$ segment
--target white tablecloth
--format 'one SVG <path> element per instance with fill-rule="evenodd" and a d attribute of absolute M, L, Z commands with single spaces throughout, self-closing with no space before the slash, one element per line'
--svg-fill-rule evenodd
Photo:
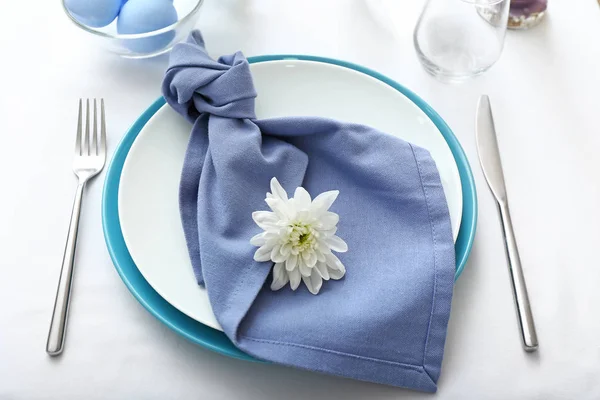
<path fill-rule="evenodd" d="M 468 264 L 456 285 L 442 374 L 436 395 L 331 377 L 273 365 L 259 365 L 227 358 L 194 345 L 162 325 L 132 297 L 113 268 L 103 240 L 100 212 L 103 175 L 87 188 L 78 243 L 72 305 L 65 353 L 57 359 L 46 356 L 44 349 L 75 186 L 70 170 L 78 97 L 105 97 L 111 151 L 129 126 L 158 95 L 167 58 L 133 61 L 106 54 L 69 22 L 57 1 L 6 1 L 0 14 L 2 91 L 0 98 L 0 268 L 0 399 L 156 399 L 195 398 L 218 399 L 395 399 L 418 398 L 461 399 L 600 399 L 600 181 L 600 131 L 598 124 L 600 85 L 600 11 L 596 0 L 550 0 L 549 15 L 542 25 L 528 32 L 509 32 L 501 60 L 482 77 L 457 86 L 439 83 L 423 71 L 413 50 L 412 33 L 422 1 L 319 1 L 207 0 L 198 25 L 203 29 L 211 53 L 217 55 L 241 49 L 249 56 L 271 53 L 304 53 L 344 59 L 375 69 L 414 90 L 442 115 L 461 141 L 475 173 L 480 208 L 476 241 Z M 478 165 L 474 139 L 474 111 L 479 94 L 488 93 L 493 102 L 514 221 L 540 340 L 540 352 L 526 355 L 521 349 L 497 212 Z"/>

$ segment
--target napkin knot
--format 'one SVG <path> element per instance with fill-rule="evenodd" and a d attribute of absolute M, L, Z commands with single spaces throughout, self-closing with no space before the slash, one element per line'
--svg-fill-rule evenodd
<path fill-rule="evenodd" d="M 170 105 L 189 119 L 194 122 L 200 114 L 206 113 L 227 118 L 243 118 L 252 119 L 256 118 L 254 111 L 256 94 L 247 60 L 241 52 L 237 52 L 231 55 L 221 57 L 215 61 L 206 52 L 203 39 L 199 31 L 195 31 L 186 42 L 175 47 L 172 51 L 169 66 L 163 84 L 163 92 Z"/>

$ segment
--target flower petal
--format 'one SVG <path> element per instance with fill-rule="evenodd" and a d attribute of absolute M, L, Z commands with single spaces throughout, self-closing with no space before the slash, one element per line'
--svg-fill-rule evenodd
<path fill-rule="evenodd" d="M 298 269 L 293 269 L 295 270 L 289 271 L 289 277 L 291 289 L 295 291 L 298 287 L 301 280 L 301 275 Z"/>
<path fill-rule="evenodd" d="M 290 216 L 289 214 L 289 219 L 295 219 L 297 214 L 297 203 L 294 198 L 290 198 L 287 202 L 288 212 L 289 210 Z"/>
<path fill-rule="evenodd" d="M 271 257 L 272 261 L 278 263 L 284 263 L 287 259 L 288 257 L 283 255 L 279 252 L 273 257 Z"/>
<path fill-rule="evenodd" d="M 346 270 L 344 265 L 340 260 L 339 265 L 339 270 L 343 272 L 345 275 Z"/>
<path fill-rule="evenodd" d="M 320 230 L 327 230 L 331 229 L 335 227 L 339 221 L 339 215 L 335 213 L 327 211 L 319 217 L 321 223 Z"/>
<path fill-rule="evenodd" d="M 307 288 L 312 294 L 314 290 L 312 283 L 309 276 L 302 276 L 302 280 Z"/>
<path fill-rule="evenodd" d="M 278 290 L 285 286 L 289 282 L 289 278 L 287 272 L 284 267 L 284 263 L 276 263 L 273 269 L 273 280 L 270 288 L 274 291 Z"/>
<path fill-rule="evenodd" d="M 321 251 L 317 250 L 315 253 L 317 257 L 317 261 L 320 262 L 325 262 L 326 260 L 325 256 Z"/>
<path fill-rule="evenodd" d="M 309 193 L 302 187 L 298 187 L 295 191 L 294 195 L 295 203 L 297 210 L 306 210 L 310 208 L 311 202 L 311 198 Z"/>
<path fill-rule="evenodd" d="M 256 251 L 254 255 L 254 260 L 258 262 L 270 261 L 271 259 L 270 255 L 271 253 L 272 247 L 268 245 L 264 245 L 259 248 Z"/>
<path fill-rule="evenodd" d="M 283 256 L 280 251 L 281 247 L 279 244 L 278 244 L 273 247 L 273 248 L 270 254 L 270 258 L 273 262 L 278 263 L 282 263 L 286 261 L 287 257 Z"/>
<path fill-rule="evenodd" d="M 330 269 L 329 272 L 330 278 L 334 280 L 338 280 L 342 278 L 345 274 L 345 271 L 337 270 Z"/>
<path fill-rule="evenodd" d="M 330 278 L 329 270 L 327 266 L 324 262 L 318 262 L 315 267 L 315 269 L 320 275 L 324 280 L 329 280 Z"/>
<path fill-rule="evenodd" d="M 345 268 L 340 260 L 332 253 L 327 253 L 329 254 L 325 254 L 326 260 L 326 264 L 328 265 L 330 269 L 339 270 L 344 270 L 345 272 Z"/>
<path fill-rule="evenodd" d="M 310 280 L 315 291 L 311 291 L 312 294 L 318 294 L 322 286 L 323 280 L 320 275 L 317 271 L 314 271 L 312 275 L 310 276 Z"/>
<path fill-rule="evenodd" d="M 296 267 L 298 260 L 298 256 L 293 254 L 287 258 L 285 267 L 287 271 L 293 271 Z"/>
<path fill-rule="evenodd" d="M 291 253 L 292 245 L 289 243 L 287 243 L 282 246 L 280 251 L 282 255 L 286 256 L 287 259 L 287 256 Z"/>
<path fill-rule="evenodd" d="M 267 240 L 266 240 L 265 236 L 265 232 L 262 232 L 252 237 L 250 241 L 250 244 L 254 246 L 259 246 L 259 247 L 265 244 Z"/>
<path fill-rule="evenodd" d="M 273 259 L 274 255 L 277 255 L 275 254 L 279 253 L 281 246 L 280 244 L 277 244 L 272 247 L 272 248 L 270 256 L 270 259 Z"/>
<path fill-rule="evenodd" d="M 325 230 L 319 230 L 320 236 L 324 238 L 332 236 L 337 232 L 337 227 L 333 227 L 333 228 Z"/>
<path fill-rule="evenodd" d="M 280 239 L 280 236 L 277 230 L 270 230 L 264 232 L 264 235 L 266 242 L 265 244 L 269 244 L 271 247 L 278 243 Z"/>
<path fill-rule="evenodd" d="M 323 253 L 325 255 L 332 252 L 328 244 L 323 240 L 319 239 L 317 242 L 317 249 Z"/>
<path fill-rule="evenodd" d="M 318 294 L 322 286 L 322 279 L 318 273 L 315 273 L 309 277 L 307 277 L 303 276 L 302 279 L 305 284 L 307 288 L 311 293 L 315 295 Z"/>
<path fill-rule="evenodd" d="M 311 217 L 311 214 L 309 210 L 307 209 L 302 209 L 296 212 L 296 219 L 300 220 L 301 221 L 309 221 Z"/>
<path fill-rule="evenodd" d="M 317 261 L 317 256 L 314 251 L 304 251 L 302 254 L 304 261 L 308 267 L 313 268 Z"/>
<path fill-rule="evenodd" d="M 344 252 L 348 251 L 348 246 L 345 241 L 340 238 L 339 237 L 334 235 L 334 236 L 326 238 L 325 241 L 329 246 L 331 250 L 338 252 Z"/>
<path fill-rule="evenodd" d="M 274 212 L 279 219 L 285 219 L 289 218 L 290 212 L 287 202 L 281 199 L 272 197 L 270 198 L 266 198 L 265 201 Z"/>
<path fill-rule="evenodd" d="M 300 259 L 299 258 L 298 267 L 299 265 L 299 270 L 302 275 L 307 277 L 311 275 L 312 271 L 312 269 L 308 266 L 307 265 L 304 260 Z"/>
<path fill-rule="evenodd" d="M 315 198 L 312 202 L 311 206 L 311 210 L 316 216 L 320 216 L 320 215 L 328 210 L 339 195 L 339 190 L 333 190 L 322 193 Z"/>
<path fill-rule="evenodd" d="M 284 200 L 288 201 L 288 197 L 286 192 L 278 181 L 276 177 L 273 177 L 270 182 L 270 186 L 272 194 L 275 197 Z"/>
<path fill-rule="evenodd" d="M 273 212 L 265 211 L 257 211 L 252 213 L 252 217 L 254 221 L 261 229 L 266 230 L 270 228 L 274 227 L 278 219 L 277 215 Z"/>

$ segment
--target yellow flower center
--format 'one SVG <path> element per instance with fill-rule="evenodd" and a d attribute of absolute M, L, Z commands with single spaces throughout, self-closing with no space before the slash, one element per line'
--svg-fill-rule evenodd
<path fill-rule="evenodd" d="M 309 225 L 304 223 L 298 222 L 294 222 L 288 226 L 288 241 L 292 246 L 292 253 L 297 254 L 301 253 L 306 250 L 312 248 L 316 241 L 314 229 Z"/>

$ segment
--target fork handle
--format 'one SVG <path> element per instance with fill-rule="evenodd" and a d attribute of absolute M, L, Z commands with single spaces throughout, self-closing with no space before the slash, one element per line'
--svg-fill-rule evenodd
<path fill-rule="evenodd" d="M 64 344 L 69 306 L 74 265 L 74 260 L 83 192 L 85 185 L 85 181 L 80 180 L 77 187 L 64 254 L 52 317 L 50 325 L 46 347 L 46 352 L 51 356 L 56 356 L 62 353 Z"/>
<path fill-rule="evenodd" d="M 515 236 L 513 230 L 508 204 L 505 202 L 499 204 L 499 209 L 502 223 L 509 269 L 516 308 L 522 340 L 523 347 L 525 351 L 530 352 L 537 350 L 538 346 L 538 341 L 525 280 L 521 264 Z"/>

